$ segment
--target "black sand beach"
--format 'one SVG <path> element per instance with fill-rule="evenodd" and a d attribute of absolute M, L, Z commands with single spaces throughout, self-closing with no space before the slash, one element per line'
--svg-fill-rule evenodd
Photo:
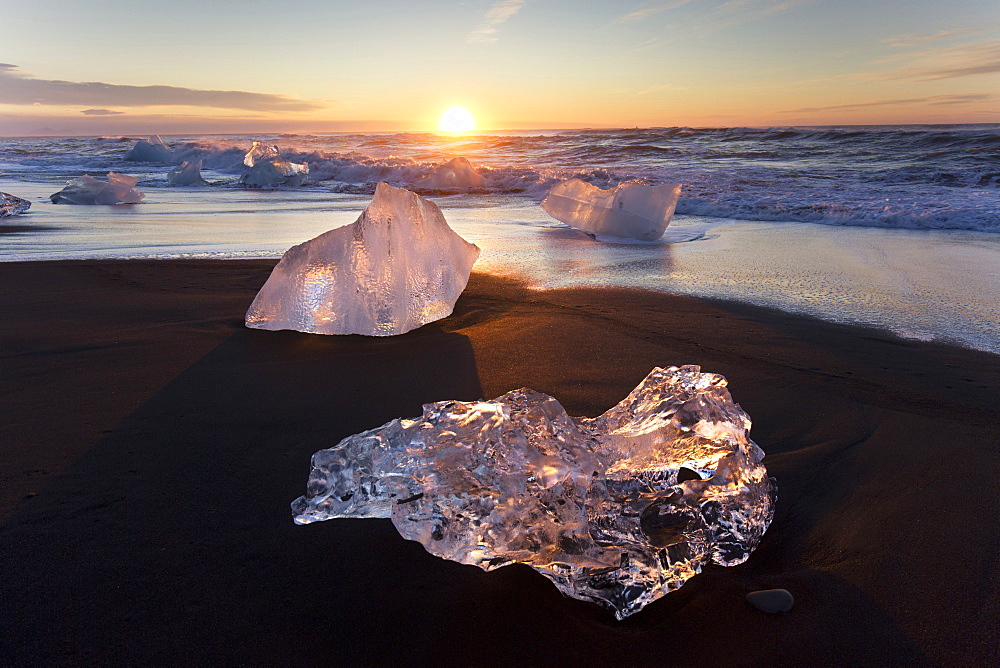
<path fill-rule="evenodd" d="M 0 663 L 7 665 L 97 664 L 418 665 L 983 665 L 1000 663 L 1000 503 L 1000 357 L 736 304 L 621 289 L 578 289 L 536 293 L 513 281 L 475 273 L 451 317 L 396 338 L 337 337 L 247 330 L 242 317 L 274 261 L 89 261 L 0 264 L 3 423 L 0 447 Z M 288 503 L 304 492 L 311 453 L 436 400 L 490 398 L 523 385 L 553 395 L 574 415 L 597 415 L 622 399 L 653 366 L 695 364 L 728 377 L 732 394 L 755 421 L 751 436 L 767 453 L 765 464 L 780 486 L 776 516 L 759 549 L 741 567 L 711 568 L 623 623 L 595 605 L 563 598 L 549 582 L 527 567 L 513 566 L 490 573 L 435 558 L 398 535 L 388 520 L 338 520 L 306 526 L 293 525 Z M 779 586 L 797 597 L 792 611 L 768 616 L 745 603 L 745 593 Z"/>

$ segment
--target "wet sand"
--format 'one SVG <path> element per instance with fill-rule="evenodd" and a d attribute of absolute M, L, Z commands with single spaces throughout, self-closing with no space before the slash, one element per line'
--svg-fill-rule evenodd
<path fill-rule="evenodd" d="M 549 665 L 916 664 L 977 665 L 1000 662 L 999 507 L 994 496 L 1000 469 L 1000 357 L 732 303 L 621 289 L 576 289 L 536 292 L 512 281 L 475 273 L 453 316 L 397 338 L 333 337 L 245 329 L 242 316 L 275 261 L 111 261 L 0 263 L 4 416 L 0 446 L 0 660 L 5 664 L 108 664 Z M 711 568 L 623 623 L 595 605 L 563 598 L 549 582 L 525 566 L 489 572 L 441 560 L 399 537 L 388 520 L 342 520 L 294 526 L 287 503 L 304 492 L 310 454 L 353 433 L 420 412 L 421 404 L 436 400 L 490 398 L 522 385 L 554 395 L 575 415 L 596 415 L 619 401 L 652 367 L 691 363 L 727 376 L 733 396 L 755 420 L 752 434 L 780 488 L 775 520 L 758 550 L 741 567 Z M 793 611 L 767 616 L 744 602 L 747 591 L 784 587 L 797 597 Z"/>
<path fill-rule="evenodd" d="M 1000 234 L 967 230 L 904 229 L 728 219 L 694 215 L 675 214 L 663 238 L 654 243 L 604 237 L 604 244 L 555 221 L 538 206 L 538 199 L 523 193 L 473 193 L 431 196 L 456 232 L 482 249 L 475 268 L 489 274 L 518 277 L 537 288 L 604 286 L 637 287 L 704 298 L 730 300 L 894 332 L 907 338 L 938 341 L 1000 354 L 1000 245 Z M 64 183 L 19 181 L 16 192 L 34 202 L 30 212 L 0 225 L 0 259 L 23 261 L 106 259 L 240 259 L 279 258 L 288 248 L 355 220 L 371 199 L 369 194 L 336 193 L 317 188 L 266 190 L 235 188 L 150 188 L 141 205 L 99 206 L 53 205 L 47 197 Z"/>

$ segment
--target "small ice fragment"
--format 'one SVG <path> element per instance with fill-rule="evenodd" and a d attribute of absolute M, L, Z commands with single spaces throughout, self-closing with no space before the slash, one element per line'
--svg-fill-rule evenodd
<path fill-rule="evenodd" d="M 277 146 L 254 141 L 251 148 L 244 157 L 244 164 L 249 168 L 240 178 L 240 184 L 250 187 L 300 187 L 306 180 L 309 173 L 308 163 L 295 163 L 288 161 L 281 157 Z"/>
<path fill-rule="evenodd" d="M 415 187 L 432 190 L 441 190 L 475 188 L 485 186 L 485 178 L 477 172 L 470 162 L 465 157 L 457 157 L 439 165 L 429 174 L 422 177 L 415 183 Z"/>
<path fill-rule="evenodd" d="M 651 186 L 630 182 L 623 183 L 607 191 L 578 179 L 570 179 L 554 186 L 540 205 L 547 213 L 562 222 L 592 235 L 605 235 L 651 241 L 658 239 L 662 236 L 674 212 L 681 190 L 681 185 L 676 183 Z"/>
<path fill-rule="evenodd" d="M 166 146 L 158 135 L 153 135 L 147 140 L 138 140 L 130 149 L 125 156 L 125 160 L 140 162 L 170 162 L 172 158 L 170 149 Z"/>
<path fill-rule="evenodd" d="M 786 612 L 791 610 L 794 604 L 794 598 L 788 590 L 782 589 L 771 589 L 752 592 L 746 595 L 746 600 L 754 607 L 763 612 L 770 613 Z"/>
<path fill-rule="evenodd" d="M 268 145 L 263 142 L 258 141 L 254 141 L 251 148 L 244 156 L 244 164 L 249 167 L 253 167 L 259 162 L 269 161 L 280 157 L 279 148 L 275 145 Z"/>
<path fill-rule="evenodd" d="M 564 595 L 605 605 L 621 620 L 682 585 L 709 563 L 732 566 L 747 560 L 772 520 L 777 487 L 762 463 L 764 452 L 749 438 L 750 418 L 732 399 L 723 378 L 691 366 L 655 368 L 625 399 L 597 418 L 571 418 L 555 398 L 529 389 L 513 390 L 491 401 L 443 401 L 424 405 L 421 418 L 394 420 L 313 454 L 306 495 L 292 502 L 295 523 L 303 524 L 335 518 L 366 517 L 390 518 L 402 537 L 420 542 L 433 555 L 490 570 L 512 563 L 525 563 L 549 578 Z"/>
<path fill-rule="evenodd" d="M 274 330 L 288 329 L 321 334 L 359 334 L 379 336 L 401 334 L 449 315 L 466 284 L 480 249 L 451 230 L 437 205 L 405 189 L 379 182 L 372 200 L 356 222 L 332 230 L 287 250 L 257 295 L 246 315 L 247 327 Z"/>
<path fill-rule="evenodd" d="M 108 172 L 108 182 L 102 182 L 89 175 L 85 175 L 69 181 L 64 189 L 50 196 L 52 203 L 79 204 L 87 205 L 100 204 L 130 204 L 139 203 L 145 195 L 134 188 L 138 181 L 138 177 Z"/>
<path fill-rule="evenodd" d="M 178 166 L 169 171 L 167 177 L 167 184 L 173 186 L 201 186 L 209 184 L 202 177 L 200 173 L 202 165 L 202 160 L 195 161 L 184 161 Z"/>
<path fill-rule="evenodd" d="M 31 205 L 30 201 L 6 193 L 0 192 L 0 218 L 3 218 L 23 213 L 29 209 Z"/>

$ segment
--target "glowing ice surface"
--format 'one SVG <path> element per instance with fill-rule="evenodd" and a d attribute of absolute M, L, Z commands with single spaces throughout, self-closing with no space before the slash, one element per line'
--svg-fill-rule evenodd
<path fill-rule="evenodd" d="M 172 158 L 170 149 L 166 146 L 158 135 L 153 135 L 147 140 L 138 140 L 125 155 L 125 160 L 140 162 L 170 162 Z"/>
<path fill-rule="evenodd" d="M 251 187 L 300 187 L 306 180 L 309 173 L 308 163 L 295 163 L 288 161 L 281 157 L 277 146 L 254 141 L 252 147 L 245 156 L 244 164 L 250 169 L 239 178 L 241 184 Z"/>
<path fill-rule="evenodd" d="M 439 165 L 429 174 L 419 179 L 415 185 L 420 188 L 437 190 L 460 189 L 478 187 L 483 187 L 486 183 L 484 177 L 477 172 L 468 159 L 460 156 Z"/>
<path fill-rule="evenodd" d="M 657 186 L 649 186 L 630 182 L 622 183 L 608 191 L 578 179 L 571 179 L 555 185 L 540 205 L 550 215 L 560 221 L 592 235 L 604 235 L 652 241 L 662 236 L 674 212 L 681 190 L 681 184 L 665 184 Z"/>
<path fill-rule="evenodd" d="M 177 186 L 197 186 L 208 185 L 206 181 L 202 178 L 200 171 L 202 166 L 202 160 L 184 161 L 178 166 L 170 170 L 167 175 L 167 181 L 168 185 Z"/>
<path fill-rule="evenodd" d="M 380 336 L 400 334 L 449 315 L 466 284 L 480 249 L 451 230 L 437 205 L 405 189 L 396 188 L 383 182 L 378 184 L 373 199 L 355 223 L 331 230 L 286 252 L 254 300 L 246 316 L 247 327 L 274 330 L 287 329 L 323 334 L 360 334 Z"/>
<path fill-rule="evenodd" d="M 11 216 L 22 213 L 28 210 L 31 205 L 30 201 L 6 193 L 0 192 L 0 218 Z"/>
<path fill-rule="evenodd" d="M 421 418 L 397 419 L 314 454 L 306 495 L 291 503 L 297 524 L 344 517 L 389 517 L 404 538 L 419 541 L 434 555 L 489 570 L 517 562 L 529 565 L 550 579 L 564 595 L 606 605 L 620 620 L 680 586 L 710 561 L 727 567 L 745 561 L 771 522 L 777 489 L 762 464 L 763 451 L 747 437 L 751 419 L 732 401 L 724 377 L 687 366 L 654 369 L 623 401 L 597 418 L 571 418 L 555 398 L 527 389 L 514 390 L 492 401 L 444 401 L 425 405 Z"/>
<path fill-rule="evenodd" d="M 133 187 L 138 183 L 138 177 L 108 172 L 108 182 L 103 182 L 88 175 L 83 176 L 70 180 L 64 189 L 50 196 L 52 203 L 81 204 L 100 204 L 139 203 L 145 195 Z"/>

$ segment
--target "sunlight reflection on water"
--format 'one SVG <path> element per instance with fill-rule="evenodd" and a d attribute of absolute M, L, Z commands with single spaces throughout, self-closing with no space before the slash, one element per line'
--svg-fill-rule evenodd
<path fill-rule="evenodd" d="M 454 230 L 483 249 L 476 270 L 521 277 L 540 288 L 586 285 L 614 285 L 744 301 L 844 322 L 870 325 L 911 338 L 944 340 L 1000 353 L 1000 308 L 994 295 L 1000 294 L 1000 236 L 974 232 L 893 230 L 808 224 L 750 222 L 676 215 L 668 234 L 693 240 L 680 243 L 601 243 L 550 219 L 529 196 L 471 194 L 435 198 Z M 305 189 L 290 191 L 188 188 L 150 189 L 143 204 L 131 206 L 77 206 L 48 204 L 51 185 L 22 183 L 18 194 L 34 202 L 30 213 L 19 217 L 17 231 L 0 234 L 0 258 L 6 261 L 89 258 L 226 258 L 279 257 L 287 248 L 357 219 L 369 196 Z"/>

